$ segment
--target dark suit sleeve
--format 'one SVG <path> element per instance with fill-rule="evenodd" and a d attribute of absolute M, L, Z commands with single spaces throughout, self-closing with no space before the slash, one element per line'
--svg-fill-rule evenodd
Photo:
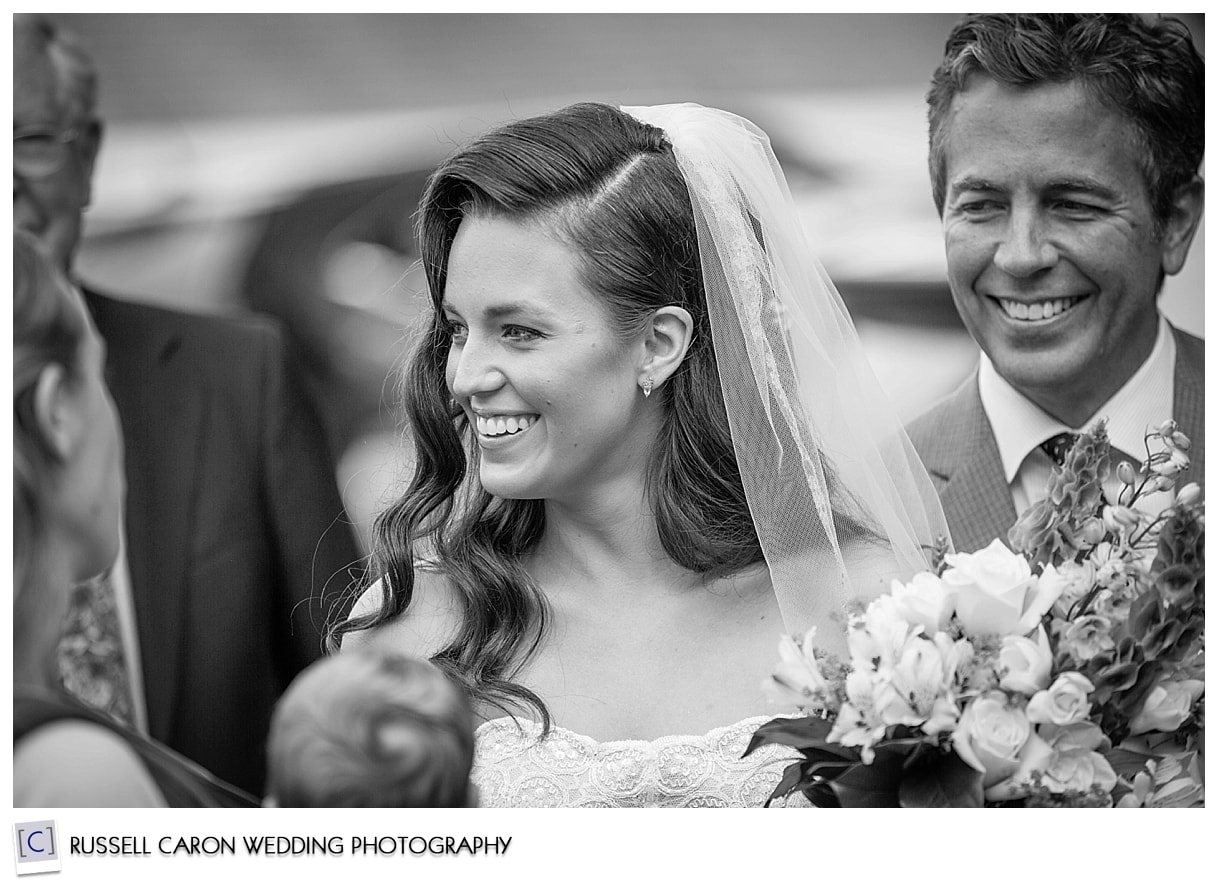
<path fill-rule="evenodd" d="M 340 615 L 360 555 L 337 489 L 335 464 L 325 445 L 321 424 L 295 373 L 278 327 L 268 327 L 263 355 L 264 385 L 262 495 L 277 557 L 277 617 L 291 621 L 290 637 L 277 630 L 276 639 L 286 639 L 289 645 L 276 647 L 276 655 L 285 665 L 284 675 L 289 678 L 321 655 L 322 631 L 329 616 Z"/>

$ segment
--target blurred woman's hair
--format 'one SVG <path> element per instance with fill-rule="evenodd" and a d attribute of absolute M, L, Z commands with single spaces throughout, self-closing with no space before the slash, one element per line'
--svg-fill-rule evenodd
<path fill-rule="evenodd" d="M 380 609 L 331 628 L 330 648 L 346 633 L 376 626 L 402 615 L 412 600 L 416 565 L 440 572 L 462 598 L 459 631 L 432 660 L 466 685 L 474 698 L 503 710 L 531 705 L 548 728 L 549 714 L 538 696 L 510 679 L 544 638 L 549 612 L 543 595 L 521 562 L 537 546 L 545 526 L 544 501 L 495 498 L 484 491 L 477 479 L 478 445 L 465 414 L 449 394 L 445 377 L 451 334 L 442 310 L 451 247 L 464 218 L 491 218 L 538 224 L 577 254 L 583 284 L 600 299 L 623 342 L 639 333 L 658 307 L 680 305 L 693 317 L 693 337 L 681 367 L 656 391 L 664 412 L 646 474 L 646 490 L 664 550 L 674 562 L 711 580 L 765 560 L 750 515 L 726 417 L 702 280 L 697 235 L 688 190 L 664 132 L 610 106 L 586 103 L 509 124 L 485 134 L 444 161 L 428 180 L 416 222 L 433 311 L 401 379 L 400 392 L 416 450 L 415 473 L 404 495 L 377 518 L 374 528 L 374 565 L 368 581 L 381 580 Z"/>
<path fill-rule="evenodd" d="M 15 230 L 13 255 L 14 395 L 13 453 L 14 457 L 14 589 L 16 640 L 24 630 L 20 623 L 31 621 L 42 593 L 47 522 L 45 505 L 62 461 L 40 427 L 35 402 L 37 385 L 46 368 L 59 365 L 70 382 L 80 376 L 79 353 L 87 330 L 82 313 L 63 275 L 54 267 L 36 240 L 27 233 Z"/>

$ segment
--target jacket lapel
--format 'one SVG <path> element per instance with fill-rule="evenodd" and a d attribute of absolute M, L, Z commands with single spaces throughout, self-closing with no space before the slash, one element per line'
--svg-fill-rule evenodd
<path fill-rule="evenodd" d="M 1003 471 L 997 445 L 980 399 L 975 373 L 956 393 L 950 405 L 951 418 L 940 423 L 941 441 L 928 458 L 927 467 L 938 481 L 941 502 L 951 531 L 954 548 L 959 552 L 970 552 L 985 547 L 996 537 L 1006 542 L 1007 532 L 1016 519 L 1015 509 Z"/>
<path fill-rule="evenodd" d="M 180 670 L 183 657 L 188 565 L 192 559 L 191 538 L 196 487 L 197 446 L 206 428 L 204 403 L 196 381 L 182 375 L 185 369 L 177 357 L 183 340 L 177 331 L 150 320 L 158 314 L 89 293 L 89 303 L 108 350 L 107 379 L 122 421 L 127 482 L 126 536 L 151 736 L 162 741 L 169 740 L 180 689 Z"/>

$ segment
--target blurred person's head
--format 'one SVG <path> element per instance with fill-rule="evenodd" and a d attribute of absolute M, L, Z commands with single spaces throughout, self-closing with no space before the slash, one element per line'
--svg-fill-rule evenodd
<path fill-rule="evenodd" d="M 90 203 L 94 168 L 103 129 L 95 111 L 96 77 L 94 65 L 75 37 L 41 15 L 22 14 L 14 16 L 14 227 L 37 236 L 56 265 L 68 272 L 80 239 L 83 213 Z"/>
<path fill-rule="evenodd" d="M 477 800 L 469 780 L 474 748 L 474 717 L 464 693 L 433 664 L 406 656 L 369 650 L 343 653 L 323 658 L 298 675 L 275 707 L 268 742 L 268 807 L 467 807 Z"/>
<path fill-rule="evenodd" d="M 1181 270 L 1202 214 L 1204 187 L 1198 174 L 1204 151 L 1203 63 L 1185 26 L 1176 20 L 1112 14 L 983 14 L 966 17 L 953 30 L 929 91 L 930 165 L 934 199 L 943 220 L 949 281 L 962 320 L 1002 377 L 1055 417 L 1078 426 L 1129 379 L 1150 354 L 1158 328 L 1157 296 L 1165 276 Z"/>
<path fill-rule="evenodd" d="M 71 585 L 101 574 L 113 564 L 118 552 L 124 484 L 120 430 L 117 415 L 103 379 L 104 347 L 82 299 L 33 238 L 18 230 L 14 235 L 14 430 L 14 617 L 16 657 L 32 659 L 56 639 Z"/>

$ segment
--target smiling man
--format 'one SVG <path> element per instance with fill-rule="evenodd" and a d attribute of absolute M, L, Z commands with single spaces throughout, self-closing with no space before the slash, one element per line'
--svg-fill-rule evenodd
<path fill-rule="evenodd" d="M 977 370 L 957 391 L 911 424 L 909 434 L 935 480 L 958 551 L 972 551 L 1006 534 L 1019 512 L 1041 497 L 1053 461 L 1042 445 L 1064 432 L 1077 432 L 1106 417 L 1116 454 L 1142 459 L 1145 430 L 1173 417 L 1192 441 L 1192 469 L 1185 480 L 1204 483 L 1204 341 L 1173 328 L 1158 312 L 1158 297 L 1164 277 L 1182 269 L 1202 214 L 1205 187 L 1198 173 L 1204 150 L 1203 63 L 1182 23 L 1122 15 L 985 15 L 967 17 L 952 31 L 929 93 L 931 185 L 943 225 L 950 286 L 959 315 L 983 352 Z M 1171 502 L 1158 493 L 1149 500 L 1161 508 Z"/>

